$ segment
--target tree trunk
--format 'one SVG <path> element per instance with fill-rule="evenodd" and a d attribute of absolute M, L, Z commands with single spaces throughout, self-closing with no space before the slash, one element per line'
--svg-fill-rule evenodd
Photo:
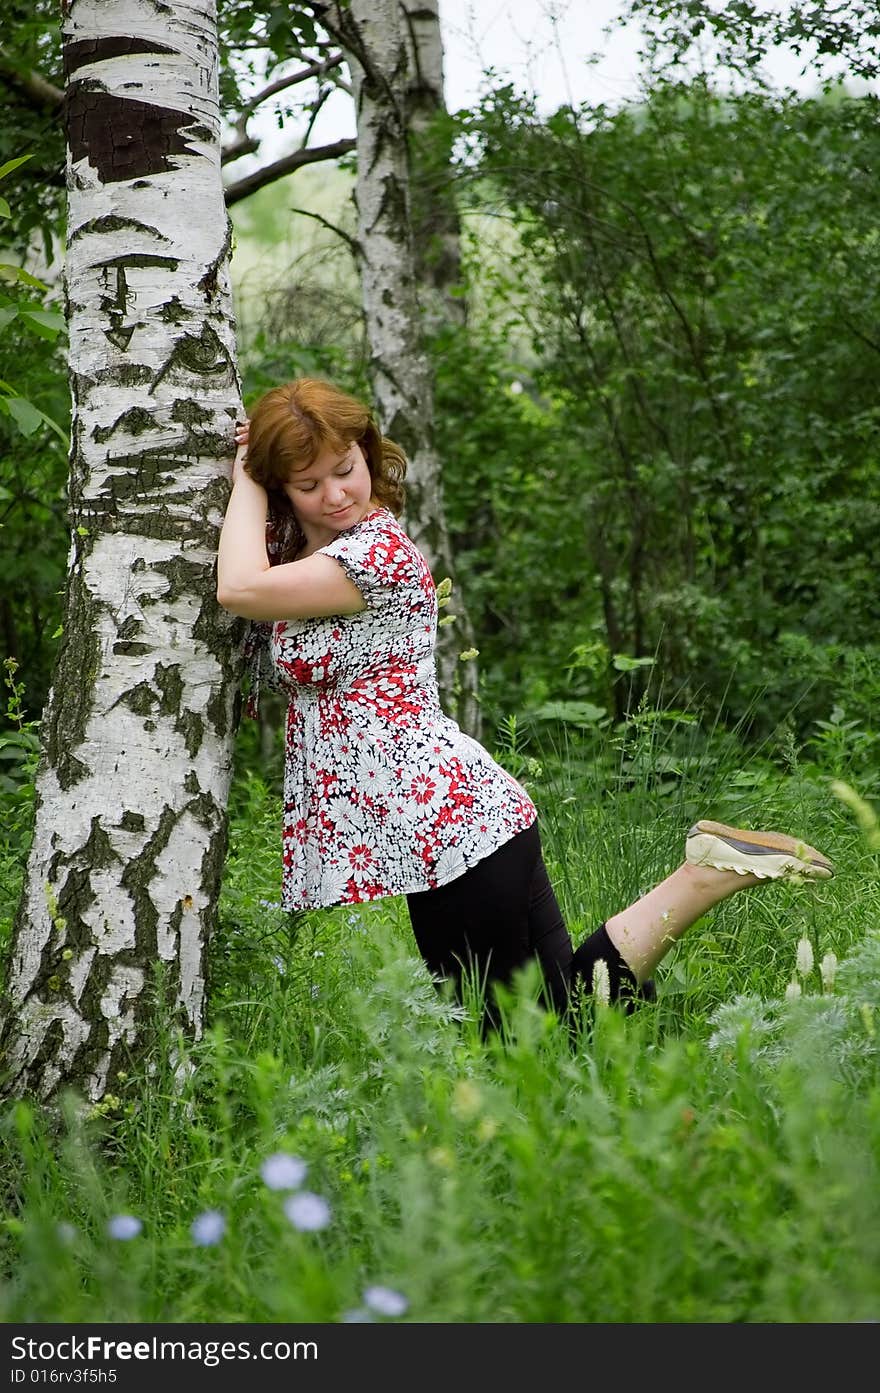
<path fill-rule="evenodd" d="M 356 193 L 361 280 L 374 391 L 382 430 L 401 445 L 408 457 L 406 524 L 410 535 L 425 556 L 437 582 L 454 573 L 443 504 L 441 465 L 433 445 L 433 385 L 430 365 L 422 339 L 411 215 L 406 91 L 411 72 L 406 17 L 398 0 L 352 0 L 321 15 L 346 52 L 352 76 L 357 118 L 357 170 Z M 439 682 L 444 704 L 470 733 L 479 732 L 475 663 L 461 660 L 459 654 L 473 648 L 472 632 L 462 602 L 454 594 L 451 607 L 456 622 L 440 628 L 438 647 Z"/>
<path fill-rule="evenodd" d="M 214 553 L 227 495 L 232 425 L 240 406 L 227 261 L 230 241 L 220 173 L 217 36 L 214 0 L 190 0 L 185 8 L 141 0 L 68 0 L 64 22 L 69 208 L 66 270 L 73 411 L 70 493 L 72 537 L 63 639 L 42 729 L 43 754 L 37 779 L 35 833 L 14 933 L 2 1035 L 6 1090 L 49 1098 L 64 1085 L 95 1101 L 145 1054 L 157 1005 L 166 1022 L 197 1038 L 203 1023 L 206 943 L 213 923 L 226 845 L 225 809 L 230 778 L 237 677 L 233 621 L 215 605 Z"/>
<path fill-rule="evenodd" d="M 411 176 L 412 223 L 418 292 L 423 328 L 430 334 L 449 326 L 464 326 L 467 302 L 463 293 L 461 257 L 461 231 L 451 169 L 451 134 L 444 94 L 443 48 L 439 16 L 439 0 L 401 0 L 409 49 L 408 77 L 405 92 Z"/>

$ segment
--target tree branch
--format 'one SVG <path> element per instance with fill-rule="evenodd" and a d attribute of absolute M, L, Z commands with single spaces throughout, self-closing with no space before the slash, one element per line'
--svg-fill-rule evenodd
<path fill-rule="evenodd" d="M 243 109 L 243 116 L 251 115 L 261 103 L 279 92 L 316 76 L 321 76 L 340 66 L 345 60 L 344 54 L 340 53 L 325 60 L 316 61 L 292 75 L 276 80 L 254 96 Z"/>
<path fill-rule="evenodd" d="M 862 342 L 876 352 L 880 353 L 880 344 L 865 333 L 845 315 L 841 315 L 841 321 L 850 332 Z"/>
<path fill-rule="evenodd" d="M 64 100 L 64 92 L 34 71 L 23 71 L 18 68 L 0 50 L 0 74 L 9 84 L 17 89 L 35 107 L 41 110 L 55 111 L 60 109 Z"/>
<path fill-rule="evenodd" d="M 299 150 L 243 178 L 227 187 L 225 197 L 227 207 L 251 195 L 261 188 L 308 164 L 336 159 L 356 148 L 356 139 L 347 137 L 328 145 Z"/>
<path fill-rule="evenodd" d="M 360 243 L 356 238 L 318 213 L 300 207 L 291 207 L 289 212 L 312 218 L 342 239 L 348 246 L 357 261 L 360 256 Z"/>
<path fill-rule="evenodd" d="M 258 150 L 261 143 L 260 138 L 250 137 L 240 132 L 232 143 L 221 150 L 221 164 L 225 165 L 246 155 L 254 153 Z"/>

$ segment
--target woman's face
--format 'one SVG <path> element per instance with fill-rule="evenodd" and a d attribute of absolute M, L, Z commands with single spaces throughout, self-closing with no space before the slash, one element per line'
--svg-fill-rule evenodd
<path fill-rule="evenodd" d="M 372 496 L 372 481 L 364 454 L 359 444 L 353 443 L 343 454 L 327 448 L 307 467 L 294 473 L 284 487 L 306 539 L 321 546 L 340 532 L 354 525 L 376 506 Z"/>

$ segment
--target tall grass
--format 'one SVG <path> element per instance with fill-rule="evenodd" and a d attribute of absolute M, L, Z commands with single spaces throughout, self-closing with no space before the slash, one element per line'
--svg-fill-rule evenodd
<path fill-rule="evenodd" d="M 734 897 L 693 928 L 660 967 L 657 1002 L 631 1017 L 587 1002 L 576 1038 L 536 1004 L 539 983 L 530 971 L 502 999 L 504 1029 L 489 1041 L 480 1040 L 476 998 L 459 1007 L 438 993 L 416 955 L 401 901 L 290 918 L 279 910 L 276 792 L 243 771 L 236 785 L 230 855 L 212 966 L 211 1028 L 196 1046 L 165 1032 L 152 1057 L 89 1117 L 71 1099 L 57 1118 L 19 1100 L 0 1114 L 4 1165 L 0 1318 L 6 1321 L 332 1322 L 362 1318 L 444 1322 L 746 1322 L 875 1320 L 880 1314 L 880 1019 L 880 886 L 874 849 L 820 767 L 802 761 L 785 737 L 746 760 L 739 740 L 647 712 L 612 739 L 560 733 L 556 748 L 522 750 L 508 727 L 500 756 L 530 787 L 541 809 L 545 852 L 576 941 L 680 860 L 683 833 L 696 816 L 789 828 L 828 851 L 840 867 L 834 881 L 811 887 L 772 885 Z M 262 1169 L 278 1153 L 302 1159 L 308 1170 L 288 1191 L 268 1184 Z M 139 1221 L 136 1237 L 112 1237 L 121 1214 Z M 797 944 L 808 938 L 815 963 L 797 970 Z M 840 960 L 833 985 L 817 964 L 831 952 Z M 214 1231 L 190 1226 L 208 1212 Z"/>

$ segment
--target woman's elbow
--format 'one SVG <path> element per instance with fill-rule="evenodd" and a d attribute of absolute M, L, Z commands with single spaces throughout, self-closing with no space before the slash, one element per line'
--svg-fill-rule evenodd
<path fill-rule="evenodd" d="M 240 607 L 242 600 L 241 595 L 224 583 L 218 583 L 216 595 L 218 605 L 231 614 L 242 617 L 242 611 Z"/>

